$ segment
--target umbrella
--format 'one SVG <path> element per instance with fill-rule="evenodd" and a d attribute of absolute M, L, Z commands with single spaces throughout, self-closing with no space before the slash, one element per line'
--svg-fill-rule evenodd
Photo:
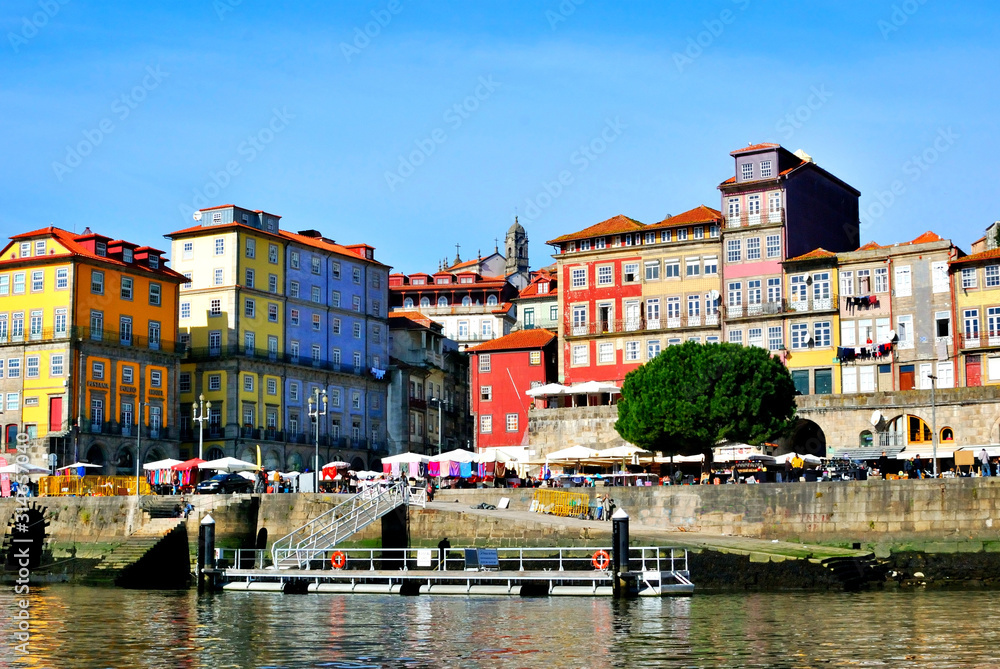
<path fill-rule="evenodd" d="M 630 458 L 638 454 L 643 454 L 647 455 L 651 452 L 629 444 L 626 444 L 621 446 L 605 449 L 598 452 L 597 457 L 600 458 L 618 459 L 625 458 Z"/>
<path fill-rule="evenodd" d="M 56 469 L 56 471 L 62 471 L 67 469 L 88 468 L 102 468 L 104 465 L 100 465 L 78 462 L 77 462 Z"/>
<path fill-rule="evenodd" d="M 144 464 L 143 469 L 148 471 L 152 470 L 169 469 L 175 465 L 182 464 L 182 461 L 170 458 L 160 460 Z"/>
<path fill-rule="evenodd" d="M 531 397 L 552 396 L 562 395 L 566 394 L 567 388 L 566 386 L 556 383 L 551 383 L 527 390 L 525 394 Z"/>
<path fill-rule="evenodd" d="M 322 466 L 322 469 L 326 469 L 330 468 L 339 469 L 348 468 L 350 465 L 350 463 L 342 461 L 333 461 Z"/>
<path fill-rule="evenodd" d="M 199 469 L 231 472 L 252 471 L 259 470 L 256 464 L 244 461 L 231 457 L 225 457 L 219 459 L 198 464 Z"/>
<path fill-rule="evenodd" d="M 610 383 L 594 381 L 588 381 L 569 386 L 565 394 L 588 394 L 611 393 L 620 393 L 620 388 Z"/>
<path fill-rule="evenodd" d="M 172 466 L 169 468 L 175 471 L 186 471 L 197 467 L 197 466 L 205 461 L 199 458 L 195 458 L 188 460 Z"/>
<path fill-rule="evenodd" d="M 587 447 L 578 445 L 563 449 L 547 454 L 546 458 L 550 461 L 574 461 L 594 459 L 598 457 L 598 451 Z"/>
<path fill-rule="evenodd" d="M 35 465 L 27 464 L 28 465 L 15 463 L 0 468 L 0 473 L 13 474 L 23 474 L 48 473 L 49 469 Z"/>
<path fill-rule="evenodd" d="M 381 458 L 383 463 L 408 463 L 412 462 L 425 463 L 429 461 L 428 456 L 415 453 L 409 453 L 409 452 Z"/>
<path fill-rule="evenodd" d="M 451 462 L 477 462 L 478 460 L 477 456 L 472 452 L 460 449 L 456 449 L 431 457 L 429 461 L 438 462 L 448 461 Z M 383 463 L 387 460 L 383 458 Z"/>

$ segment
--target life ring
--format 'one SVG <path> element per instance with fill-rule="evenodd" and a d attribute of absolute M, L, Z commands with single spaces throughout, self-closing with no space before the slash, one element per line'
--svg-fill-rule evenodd
<path fill-rule="evenodd" d="M 345 567 L 347 558 L 344 553 L 340 551 L 335 551 L 331 556 L 331 563 L 334 568 L 339 570 Z"/>
<path fill-rule="evenodd" d="M 603 571 L 609 567 L 611 561 L 608 552 L 602 549 L 594 553 L 592 560 L 592 564 L 595 569 Z"/>

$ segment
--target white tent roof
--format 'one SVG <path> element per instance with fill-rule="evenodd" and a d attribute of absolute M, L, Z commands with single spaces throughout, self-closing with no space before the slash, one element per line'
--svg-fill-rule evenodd
<path fill-rule="evenodd" d="M 567 387 L 561 384 L 555 383 L 550 383 L 528 390 L 525 394 L 532 397 L 548 396 L 566 395 Z"/>
<path fill-rule="evenodd" d="M 986 444 L 988 445 L 964 446 L 956 450 L 967 451 L 973 451 L 977 459 L 981 453 L 981 451 L 985 449 L 989 457 L 1000 457 L 1000 445 L 994 444 Z M 940 457 L 941 447 L 939 444 L 939 459 Z M 948 455 L 951 457 L 952 453 Z"/>
<path fill-rule="evenodd" d="M 479 462 L 507 462 L 509 461 L 520 462 L 528 460 L 528 449 L 525 447 L 485 447 L 478 454 Z"/>
<path fill-rule="evenodd" d="M 89 468 L 102 468 L 103 465 L 92 464 L 80 462 L 76 462 L 69 465 L 64 466 L 56 469 L 56 471 L 62 471 L 68 469 L 75 469 L 80 467 Z"/>
<path fill-rule="evenodd" d="M 381 458 L 382 462 L 390 464 L 397 463 L 412 463 L 410 462 L 425 463 L 431 459 L 425 455 L 408 452 Z"/>
<path fill-rule="evenodd" d="M 453 450 L 430 457 L 430 461 L 437 462 L 442 462 L 446 461 L 453 462 L 478 462 L 477 456 L 472 452 L 460 449 Z"/>
<path fill-rule="evenodd" d="M 799 455 L 806 464 L 812 464 L 816 465 L 821 464 L 822 460 L 818 457 L 813 455 L 800 453 Z M 795 454 L 790 452 L 775 457 L 774 459 L 777 464 L 783 464 L 787 461 L 790 461 L 794 458 Z"/>
<path fill-rule="evenodd" d="M 670 456 L 655 457 L 654 462 L 658 464 L 670 464 L 672 462 L 676 464 L 685 463 L 704 462 L 705 458 L 705 454 L 697 454 L 688 456 L 674 455 L 672 461 Z"/>
<path fill-rule="evenodd" d="M 199 469 L 230 472 L 255 471 L 259 469 L 258 465 L 230 457 L 225 457 L 215 460 L 203 462 L 198 465 Z"/>
<path fill-rule="evenodd" d="M 929 446 L 911 444 L 897 454 L 896 459 L 901 460 L 908 460 L 913 457 L 918 455 L 922 459 L 929 459 L 933 457 L 933 448 Z M 937 459 L 952 458 L 956 450 L 971 450 L 978 456 L 983 447 L 968 447 L 961 449 L 955 445 L 943 445 L 939 444 L 937 448 Z"/>
<path fill-rule="evenodd" d="M 651 452 L 630 444 L 624 444 L 619 446 L 598 451 L 597 457 L 614 459 L 629 458 L 637 454 L 650 454 Z"/>
<path fill-rule="evenodd" d="M 594 459 L 598 457 L 598 451 L 584 446 L 577 445 L 563 449 L 550 453 L 546 456 L 546 460 L 551 461 L 573 461 Z"/>
<path fill-rule="evenodd" d="M 22 464 L 15 463 L 0 467 L 0 473 L 13 474 L 17 474 L 22 475 L 27 474 L 48 473 L 49 469 L 35 465 L 29 464 Z"/>
<path fill-rule="evenodd" d="M 168 469 L 177 464 L 181 464 L 183 461 L 170 458 L 147 463 L 142 466 L 143 470 L 151 471 L 150 470 Z"/>
<path fill-rule="evenodd" d="M 572 385 L 567 389 L 566 394 L 587 394 L 610 393 L 620 393 L 620 388 L 612 383 L 608 382 L 589 381 Z"/>

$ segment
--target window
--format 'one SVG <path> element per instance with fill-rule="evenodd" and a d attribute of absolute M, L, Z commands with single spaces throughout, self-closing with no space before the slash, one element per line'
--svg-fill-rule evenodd
<path fill-rule="evenodd" d="M 704 226 L 694 226 L 693 233 L 694 239 L 704 239 Z"/>
<path fill-rule="evenodd" d="M 67 309 L 63 308 L 57 308 L 54 313 L 54 334 L 57 336 L 64 336 L 67 332 Z"/>
<path fill-rule="evenodd" d="M 14 274 L 14 283 L 13 290 L 14 294 L 23 294 L 25 291 L 25 272 L 18 272 Z M 100 273 L 102 283 L 101 294 L 103 294 L 103 273 Z"/>
<path fill-rule="evenodd" d="M 572 349 L 572 365 L 587 365 L 589 362 L 589 345 L 575 345 Z"/>
<path fill-rule="evenodd" d="M 30 257 L 31 253 L 31 242 L 22 242 L 20 245 L 20 252 L 19 257 Z"/>
<path fill-rule="evenodd" d="M 17 411 L 20 405 L 19 397 L 19 393 L 16 392 L 12 393 L 6 393 L 6 411 Z M 99 402 L 102 401 L 98 399 L 94 402 Z"/>
<path fill-rule="evenodd" d="M 42 332 L 43 311 L 37 310 L 31 312 L 29 318 L 29 338 L 33 340 L 41 338 Z"/>
<path fill-rule="evenodd" d="M 31 379 L 35 379 L 39 377 L 40 357 L 37 355 L 31 355 L 25 357 L 25 378 Z"/>
<path fill-rule="evenodd" d="M 976 268 L 963 268 L 961 272 L 961 284 L 963 289 L 977 288 L 977 275 Z M 899 293 L 899 288 L 897 285 L 897 296 Z M 897 271 L 897 280 L 898 278 L 898 269 Z"/>
<path fill-rule="evenodd" d="M 742 306 L 742 284 L 739 282 L 728 282 L 727 299 L 727 303 L 729 307 L 738 307 Z"/>
<path fill-rule="evenodd" d="M 492 401 L 492 386 L 486 385 L 488 386 L 480 386 L 480 401 Z"/>
<path fill-rule="evenodd" d="M 700 296 L 696 295 L 690 295 L 687 300 L 688 308 L 688 317 L 695 319 L 700 316 L 700 307 L 701 305 Z"/>
<path fill-rule="evenodd" d="M 686 277 L 696 277 L 700 275 L 700 258 L 687 258 L 686 261 Z"/>
<path fill-rule="evenodd" d="M 269 274 L 268 283 L 268 292 L 277 294 L 277 276 L 273 274 Z"/>
<path fill-rule="evenodd" d="M 760 222 L 761 197 L 758 193 L 754 195 L 749 195 L 747 199 L 748 203 L 748 211 L 747 211 L 750 224 L 756 224 Z"/>
<path fill-rule="evenodd" d="M 243 374 L 243 388 L 244 392 L 253 392 L 254 386 L 254 379 L 253 375 L 249 374 Z"/>
<path fill-rule="evenodd" d="M 781 326 L 768 326 L 768 346 L 769 350 L 774 351 L 781 350 L 783 347 L 783 334 Z"/>
<path fill-rule="evenodd" d="M 586 272 L 585 268 L 575 268 L 571 270 L 571 288 L 582 288 L 586 286 Z"/>
<path fill-rule="evenodd" d="M 312 330 L 318 332 L 321 328 L 321 318 L 319 314 L 312 314 Z"/>
<path fill-rule="evenodd" d="M 208 389 L 211 391 L 217 391 L 221 389 L 221 375 L 217 374 L 212 374 L 208 376 Z"/>
<path fill-rule="evenodd" d="M 766 254 L 768 258 L 781 257 L 781 239 L 780 235 L 768 235 L 766 238 Z"/>
<path fill-rule="evenodd" d="M 316 304 L 319 304 L 321 301 L 321 290 L 319 286 L 312 285 L 311 290 L 311 301 Z"/>
<path fill-rule="evenodd" d="M 523 314 L 523 319 L 525 327 L 529 329 L 535 327 L 535 316 L 534 309 L 524 309 Z"/>
<path fill-rule="evenodd" d="M 35 270 L 37 271 L 32 271 L 31 277 L 32 283 L 31 292 L 44 292 L 44 272 L 40 270 Z"/>
<path fill-rule="evenodd" d="M 244 354 L 250 356 L 254 355 L 255 349 L 255 333 L 251 331 L 246 331 L 244 335 Z"/>
<path fill-rule="evenodd" d="M 331 295 L 331 306 L 340 308 L 341 304 L 341 295 L 340 291 L 333 291 Z M 412 307 L 412 300 L 410 305 Z"/>
<path fill-rule="evenodd" d="M 190 318 L 191 314 L 191 302 L 181 302 L 180 305 L 180 318 L 185 319 Z"/>
<path fill-rule="evenodd" d="M 355 285 L 361 285 L 362 273 L 360 268 L 353 268 L 352 275 L 352 280 Z"/>
<path fill-rule="evenodd" d="M 910 266 L 901 266 L 895 268 L 895 295 L 901 297 L 907 297 L 911 295 L 911 275 Z M 964 270 L 963 272 L 963 288 L 964 286 Z"/>
<path fill-rule="evenodd" d="M 132 345 L 132 317 L 122 316 L 120 319 L 120 343 L 123 345 Z"/>
<path fill-rule="evenodd" d="M 268 253 L 268 262 L 274 264 L 278 263 L 278 246 L 274 244 L 269 244 Z"/>
<path fill-rule="evenodd" d="M 686 241 L 688 237 L 688 232 L 686 227 L 682 227 L 677 230 L 677 241 Z"/>
<path fill-rule="evenodd" d="M 320 258 L 313 256 L 311 259 L 310 267 L 312 275 L 320 275 L 321 271 L 321 262 Z"/>
<path fill-rule="evenodd" d="M 987 330 L 988 336 L 992 338 L 1000 336 L 1000 307 L 987 307 Z"/>
<path fill-rule="evenodd" d="M 745 163 L 741 166 L 742 180 L 749 180 L 753 178 L 753 163 Z"/>
<path fill-rule="evenodd" d="M 772 173 L 772 161 L 768 160 L 763 160 L 760 164 L 760 174 L 761 178 L 766 178 L 771 177 Z"/>
<path fill-rule="evenodd" d="M 730 329 L 728 332 L 728 341 L 731 343 L 742 345 L 743 341 L 743 331 L 739 329 Z"/>
<path fill-rule="evenodd" d="M 704 273 L 706 276 L 718 274 L 718 261 L 717 256 L 708 256 L 703 259 L 704 269 Z"/>
<path fill-rule="evenodd" d="M 332 278 L 337 279 L 341 279 L 341 266 L 339 262 L 332 262 L 331 267 L 331 274 Z M 376 274 L 375 278 L 377 279 L 378 275 Z M 374 286 L 378 288 L 378 285 Z"/>
<path fill-rule="evenodd" d="M 831 321 L 819 321 L 814 324 L 813 332 L 814 346 L 819 347 L 831 347 Z"/>
<path fill-rule="evenodd" d="M 857 276 L 857 289 L 858 295 L 865 296 L 871 294 L 871 276 L 870 278 L 871 271 L 867 269 L 862 270 L 857 270 L 856 274 Z"/>
<path fill-rule="evenodd" d="M 661 242 L 670 242 L 672 238 L 671 230 L 665 230 L 661 232 Z"/>
<path fill-rule="evenodd" d="M 330 405 L 338 409 L 341 407 L 342 397 L 340 388 L 333 388 L 330 392 Z M 339 429 L 339 424 L 337 426 Z"/>
<path fill-rule="evenodd" d="M 341 334 L 341 319 L 337 318 L 333 318 L 332 327 L 333 334 L 337 335 Z"/>
<path fill-rule="evenodd" d="M 845 321 L 841 320 L 841 333 L 840 344 L 843 346 L 855 346 L 856 342 L 856 327 L 854 321 Z"/>
<path fill-rule="evenodd" d="M 248 288 L 253 289 L 255 285 L 255 271 L 251 268 L 247 268 L 245 271 L 245 286 Z"/>
<path fill-rule="evenodd" d="M 193 259 L 193 242 L 184 242 L 182 248 L 182 259 Z"/>
<path fill-rule="evenodd" d="M 491 370 L 491 358 L 490 354 L 479 354 L 479 373 L 489 373 Z"/>
<path fill-rule="evenodd" d="M 647 343 L 647 359 L 651 360 L 656 357 L 660 353 L 661 349 L 660 340 L 648 340 Z"/>
<path fill-rule="evenodd" d="M 913 315 L 904 315 L 897 318 L 897 336 L 898 338 L 897 347 L 903 349 L 912 348 L 914 343 L 913 338 Z"/>
<path fill-rule="evenodd" d="M 966 338 L 974 339 L 978 339 L 979 335 L 979 313 L 978 309 L 965 309 L 963 311 L 964 333 Z"/>
<path fill-rule="evenodd" d="M 935 312 L 935 332 L 937 338 L 946 338 L 951 337 L 950 320 L 950 312 Z M 1000 330 L 994 334 L 1000 335 Z"/>
<path fill-rule="evenodd" d="M 149 283 L 149 289 L 148 300 L 150 305 L 155 306 L 160 306 L 161 302 L 161 285 L 157 283 Z"/>
<path fill-rule="evenodd" d="M 606 237 L 599 237 L 594 240 L 594 249 L 606 249 Z"/>
<path fill-rule="evenodd" d="M 360 313 L 362 310 L 362 301 L 360 296 L 356 295 L 352 297 L 352 306 L 354 311 Z M 440 300 L 439 303 L 440 306 Z"/>
<path fill-rule="evenodd" d="M 761 280 L 747 280 L 747 305 L 759 305 L 762 301 L 762 295 Z"/>
<path fill-rule="evenodd" d="M 245 313 L 245 317 L 251 318 L 255 318 L 255 300 L 247 298 L 245 301 L 245 307 L 244 311 Z"/>
<path fill-rule="evenodd" d="M 355 391 L 352 394 L 352 409 L 361 409 L 361 396 L 359 392 Z"/>
<path fill-rule="evenodd" d="M 647 232 L 645 235 L 645 244 L 654 244 L 656 241 L 656 236 L 655 232 Z"/>
<path fill-rule="evenodd" d="M 483 320 L 481 323 L 481 333 L 484 338 L 492 337 L 492 320 Z"/>
<path fill-rule="evenodd" d="M 480 433 L 487 434 L 492 433 L 492 415 L 480 415 Z"/>
<path fill-rule="evenodd" d="M 104 378 L 105 367 L 103 362 L 94 361 L 92 364 L 92 370 L 91 375 L 93 380 L 103 380 Z M 14 366 L 9 364 L 9 369 Z M 12 377 L 15 375 L 11 374 L 10 376 Z"/>
<path fill-rule="evenodd" d="M 291 268 L 295 269 L 299 269 L 300 265 L 300 259 L 298 251 L 292 250 L 289 254 L 289 263 Z"/>
<path fill-rule="evenodd" d="M 270 359 L 275 359 L 278 349 L 278 337 L 273 335 L 268 336 L 267 348 L 269 355 Z"/>
<path fill-rule="evenodd" d="M 580 251 L 589 251 L 591 247 L 591 242 L 588 238 L 580 241 L 579 248 Z"/>
<path fill-rule="evenodd" d="M 718 238 L 720 235 L 720 226 L 716 224 L 711 224 L 709 227 L 709 232 L 710 238 Z"/>
<path fill-rule="evenodd" d="M 36 240 L 35 243 L 35 256 L 44 256 L 46 248 L 46 240 Z"/>
<path fill-rule="evenodd" d="M 288 384 L 289 396 L 290 401 L 299 401 L 299 385 L 297 381 L 293 381 Z"/>
<path fill-rule="evenodd" d="M 214 255 L 219 256 L 224 255 L 225 249 L 225 242 L 224 238 L 216 238 L 214 241 Z"/>
<path fill-rule="evenodd" d="M 759 260 L 761 257 L 760 238 L 756 237 L 746 239 L 746 260 Z"/>
<path fill-rule="evenodd" d="M 94 270 L 91 273 L 91 291 L 93 294 L 104 295 L 104 274 L 102 271 Z M 14 293 L 16 294 L 23 291 L 23 274 L 22 277 L 22 283 L 21 290 L 18 292 L 17 281 L 17 274 L 15 274 L 15 278 Z"/>
<path fill-rule="evenodd" d="M 352 358 L 353 356 L 353 365 L 356 370 L 360 370 L 362 362 L 362 357 L 360 352 L 354 352 Z"/>
<path fill-rule="evenodd" d="M 152 350 L 158 350 L 160 345 L 161 323 L 154 321 L 150 321 L 148 324 L 148 347 Z"/>
<path fill-rule="evenodd" d="M 106 242 L 98 241 L 95 245 L 95 250 L 97 255 L 102 257 L 106 257 L 107 253 L 107 246 Z"/>
<path fill-rule="evenodd" d="M 554 321 L 558 320 L 558 306 L 551 306 L 550 309 L 550 320 Z"/>
<path fill-rule="evenodd" d="M 600 286 L 613 285 L 613 267 L 609 265 L 602 265 L 597 268 L 597 284 Z"/>
<path fill-rule="evenodd" d="M 771 304 L 779 304 L 781 301 L 781 278 L 769 278 L 767 281 L 767 302 Z"/>
<path fill-rule="evenodd" d="M 5 275 L 0 275 L 0 296 L 5 296 L 9 294 L 10 287 L 9 282 L 10 280 L 8 275 L 4 274 Z"/>
<path fill-rule="evenodd" d="M 664 274 L 665 278 L 680 278 L 680 263 L 678 259 L 668 259 L 664 261 Z"/>
<path fill-rule="evenodd" d="M 531 351 L 529 354 L 529 365 L 541 365 L 541 351 Z"/>
<path fill-rule="evenodd" d="M 791 348 L 795 350 L 807 348 L 808 344 L 808 323 L 793 323 L 790 328 L 791 344 Z"/>
<path fill-rule="evenodd" d="M 889 292 L 889 270 L 884 267 L 877 267 L 875 270 L 875 293 L 885 293 Z"/>
<path fill-rule="evenodd" d="M 224 281 L 224 277 L 223 268 L 215 268 L 213 271 L 213 285 L 218 286 L 223 285 Z"/>
<path fill-rule="evenodd" d="M 278 323 L 278 305 L 273 303 L 268 303 L 268 322 Z"/>
<path fill-rule="evenodd" d="M 727 262 L 733 263 L 736 262 L 740 262 L 742 258 L 741 244 L 741 240 L 737 239 L 732 239 L 727 241 Z"/>
<path fill-rule="evenodd" d="M 508 413 L 506 416 L 506 432 L 516 432 L 518 429 L 518 414 L 514 413 Z"/>
<path fill-rule="evenodd" d="M 639 359 L 639 341 L 629 341 L 625 343 L 625 350 L 624 359 L 627 361 L 635 361 Z"/>
<path fill-rule="evenodd" d="M 638 263 L 624 263 L 622 267 L 623 277 L 623 282 L 628 283 L 638 281 Z"/>
<path fill-rule="evenodd" d="M 256 240 L 252 238 L 247 238 L 245 241 L 245 256 L 248 258 L 255 258 L 256 244 Z"/>
<path fill-rule="evenodd" d="M 1000 286 L 1000 265 L 989 265 L 985 267 L 985 286 L 990 287 Z"/>
<path fill-rule="evenodd" d="M 188 371 L 180 374 L 179 379 L 179 391 L 182 393 L 187 393 L 191 392 L 192 388 L 191 383 L 191 375 Z"/>
<path fill-rule="evenodd" d="M 293 298 L 299 298 L 299 282 L 295 281 L 291 281 L 289 284 L 289 296 Z"/>
<path fill-rule="evenodd" d="M 437 300 L 437 306 L 442 307 L 448 307 L 448 301 L 447 297 L 443 296 L 439 296 Z M 355 295 L 356 302 L 360 302 L 360 298 Z"/>
<path fill-rule="evenodd" d="M 356 322 L 352 325 L 354 339 L 361 339 L 362 332 L 362 328 L 360 323 Z"/>

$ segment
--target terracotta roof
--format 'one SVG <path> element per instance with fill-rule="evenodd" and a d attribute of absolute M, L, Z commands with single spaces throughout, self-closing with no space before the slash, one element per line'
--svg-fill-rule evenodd
<path fill-rule="evenodd" d="M 780 148 L 780 144 L 774 143 L 761 143 L 751 145 L 732 151 L 729 155 L 735 156 L 740 154 L 759 150 Z"/>
<path fill-rule="evenodd" d="M 974 254 L 969 255 L 950 261 L 949 264 L 953 265 L 970 263 L 978 261 L 994 259 L 1000 259 L 1000 249 L 993 249 Z"/>
<path fill-rule="evenodd" d="M 549 241 L 545 244 L 558 244 L 574 240 L 638 231 L 646 227 L 643 223 L 622 215 L 618 215 L 577 232 L 564 235 Z"/>
<path fill-rule="evenodd" d="M 778 176 L 784 176 L 805 165 L 811 164 L 815 166 L 815 163 L 811 163 L 800 159 L 800 163 L 779 172 Z M 777 177 L 766 177 L 768 178 L 754 179 L 742 182 L 744 184 L 748 184 L 772 180 Z M 722 182 L 719 186 L 731 185 L 736 183 L 736 176 L 729 178 Z"/>
<path fill-rule="evenodd" d="M 856 250 L 861 251 L 876 250 L 884 247 L 873 241 L 866 244 L 858 249 Z"/>
<path fill-rule="evenodd" d="M 835 258 L 837 254 L 818 247 L 817 249 L 796 257 L 787 259 L 785 262 L 790 262 L 810 260 L 829 258 Z"/>
<path fill-rule="evenodd" d="M 506 314 L 510 311 L 513 306 L 513 304 L 509 302 L 503 302 L 498 308 L 493 310 L 492 313 L 496 315 L 501 315 Z"/>
<path fill-rule="evenodd" d="M 718 222 L 722 220 L 722 216 L 721 212 L 705 205 L 699 205 L 699 206 L 676 215 L 666 218 L 658 223 L 652 224 L 646 227 L 647 230 L 664 228 L 689 224 Z"/>
<path fill-rule="evenodd" d="M 136 263 L 126 263 L 113 257 L 96 255 L 77 242 L 77 239 L 88 238 L 94 235 L 77 235 L 57 227 L 51 226 L 11 237 L 12 240 L 44 236 L 52 236 L 70 252 L 46 255 L 45 258 L 60 258 L 69 255 L 81 257 L 122 268 L 128 268 L 186 282 L 186 277 L 168 267 L 162 265 L 155 270 L 145 265 Z M 29 260 L 28 258 L 0 259 L 0 264 L 6 264 L 23 262 Z M 15 242 L 11 242 L 3 250 L 4 254 Z M 168 261 L 162 258 L 163 263 Z"/>
<path fill-rule="evenodd" d="M 435 322 L 420 311 L 391 311 L 388 315 L 389 320 L 408 321 L 419 325 L 422 327 L 430 327 Z"/>
<path fill-rule="evenodd" d="M 449 272 L 454 270 L 473 266 L 478 264 L 484 259 L 478 258 L 477 259 L 465 261 L 458 263 L 445 269 Z"/>
<path fill-rule="evenodd" d="M 910 241 L 884 245 L 880 245 L 872 241 L 856 250 L 861 251 L 883 249 L 887 249 L 896 247 L 946 241 L 938 235 L 930 230 Z"/>
<path fill-rule="evenodd" d="M 519 292 L 519 299 L 542 298 L 547 298 L 558 299 L 558 281 L 555 277 L 549 276 L 541 276 L 534 280 Z M 549 287 L 548 291 L 544 293 L 539 293 L 537 287 L 540 282 L 548 283 Z"/>
<path fill-rule="evenodd" d="M 528 349 L 535 349 L 542 348 L 555 339 L 556 335 L 548 330 L 540 328 L 538 329 L 520 330 L 505 336 L 468 349 L 467 353 L 474 353 L 509 350 Z"/>

